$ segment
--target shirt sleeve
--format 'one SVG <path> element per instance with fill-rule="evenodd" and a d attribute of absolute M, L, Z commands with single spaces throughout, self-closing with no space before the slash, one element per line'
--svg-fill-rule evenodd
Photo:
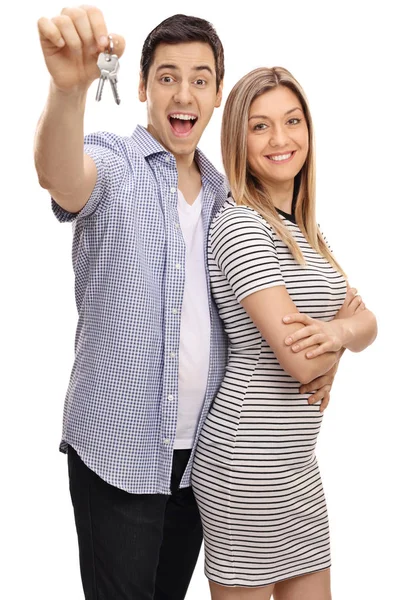
<path fill-rule="evenodd" d="M 85 136 L 84 141 L 84 152 L 94 160 L 97 170 L 97 178 L 95 186 L 87 202 L 80 212 L 76 213 L 72 213 L 64 209 L 58 205 L 54 198 L 51 199 L 53 213 L 60 222 L 71 222 L 91 216 L 96 212 L 106 209 L 114 199 L 122 182 L 125 171 L 127 167 L 127 162 L 122 153 L 118 145 L 120 139 L 117 135 L 105 132 L 100 132 Z"/>
<path fill-rule="evenodd" d="M 276 249 L 269 226 L 259 217 L 249 209 L 245 207 L 237 207 L 227 210 L 215 221 L 210 232 L 210 249 L 218 267 L 225 276 L 239 301 L 253 293 L 271 287 L 285 285 L 281 271 Z"/>

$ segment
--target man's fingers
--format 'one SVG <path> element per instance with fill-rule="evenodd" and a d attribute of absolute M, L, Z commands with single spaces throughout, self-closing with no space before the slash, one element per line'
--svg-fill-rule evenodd
<path fill-rule="evenodd" d="M 52 21 L 56 27 L 60 30 L 62 37 L 65 42 L 66 46 L 73 52 L 78 52 L 82 50 L 82 41 L 78 34 L 74 24 L 71 20 L 69 16 L 65 15 L 58 15 L 52 19 Z"/>
<path fill-rule="evenodd" d="M 124 52 L 126 44 L 125 40 L 123 36 L 117 34 L 111 33 L 114 46 L 113 53 L 117 55 L 120 58 Z"/>
<path fill-rule="evenodd" d="M 94 38 L 96 41 L 99 51 L 103 51 L 109 44 L 109 35 L 102 11 L 93 6 L 82 5 L 82 7 L 86 12 L 93 34 Z M 113 53 L 117 55 L 120 58 L 124 52 L 126 43 L 122 35 L 111 33 L 113 44 Z"/>
<path fill-rule="evenodd" d="M 69 17 L 79 36 L 82 42 L 83 46 L 90 48 L 95 52 L 97 48 L 97 44 L 94 38 L 91 26 L 88 17 L 87 12 L 81 8 L 74 7 L 76 8 L 63 8 L 62 15 Z"/>
<path fill-rule="evenodd" d="M 100 50 L 104 50 L 107 46 L 109 42 L 108 36 L 108 32 L 104 17 L 102 11 L 96 7 L 92 6 L 83 5 L 82 7 L 85 11 L 87 15 L 93 34 L 95 40 Z"/>
<path fill-rule="evenodd" d="M 59 29 L 54 22 L 47 18 L 43 17 L 38 20 L 37 24 L 40 40 L 43 42 L 49 42 L 53 45 L 61 48 L 66 44 Z"/>

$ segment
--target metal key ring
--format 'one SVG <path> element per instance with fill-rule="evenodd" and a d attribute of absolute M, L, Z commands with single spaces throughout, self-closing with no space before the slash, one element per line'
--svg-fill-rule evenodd
<path fill-rule="evenodd" d="M 108 50 L 109 54 L 113 54 L 114 46 L 113 42 L 112 35 L 110 35 L 108 36 L 109 40 L 109 46 Z"/>

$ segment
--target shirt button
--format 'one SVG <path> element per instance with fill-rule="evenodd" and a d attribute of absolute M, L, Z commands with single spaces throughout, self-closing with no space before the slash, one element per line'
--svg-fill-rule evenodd
<path fill-rule="evenodd" d="M 170 156 L 167 156 L 165 160 L 166 160 L 167 164 L 168 163 L 170 162 Z"/>
<path fill-rule="evenodd" d="M 172 311 L 173 314 L 177 314 L 177 312 L 178 312 L 176 308 L 173 308 Z"/>
<path fill-rule="evenodd" d="M 169 445 L 170 443 L 170 439 L 166 438 L 165 440 L 164 438 L 164 443 L 165 445 Z"/>
<path fill-rule="evenodd" d="M 178 271 L 181 267 L 181 264 L 180 263 L 176 263 L 176 268 Z"/>
<path fill-rule="evenodd" d="M 169 394 L 167 398 L 169 400 L 167 401 L 172 401 L 174 398 L 175 397 L 171 394 Z"/>
<path fill-rule="evenodd" d="M 176 192 L 176 188 L 175 187 L 171 187 L 170 189 L 171 193 L 175 193 Z"/>
<path fill-rule="evenodd" d="M 180 228 L 180 224 L 179 223 L 175 223 L 175 228 L 178 229 Z"/>
<path fill-rule="evenodd" d="M 170 355 L 171 358 L 175 358 L 176 355 L 175 352 L 171 352 Z"/>

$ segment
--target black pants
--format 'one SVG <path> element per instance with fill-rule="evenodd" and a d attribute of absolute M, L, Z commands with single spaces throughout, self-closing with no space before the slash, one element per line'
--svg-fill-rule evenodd
<path fill-rule="evenodd" d="M 133 495 L 108 484 L 86 466 L 73 448 L 68 448 L 68 462 L 71 498 L 73 503 L 79 546 L 81 576 L 86 600 L 183 600 L 187 590 L 198 556 L 202 540 L 202 529 L 199 513 L 191 488 L 177 489 L 190 455 L 190 450 L 175 450 L 171 484 L 172 496 L 157 494 Z"/>

